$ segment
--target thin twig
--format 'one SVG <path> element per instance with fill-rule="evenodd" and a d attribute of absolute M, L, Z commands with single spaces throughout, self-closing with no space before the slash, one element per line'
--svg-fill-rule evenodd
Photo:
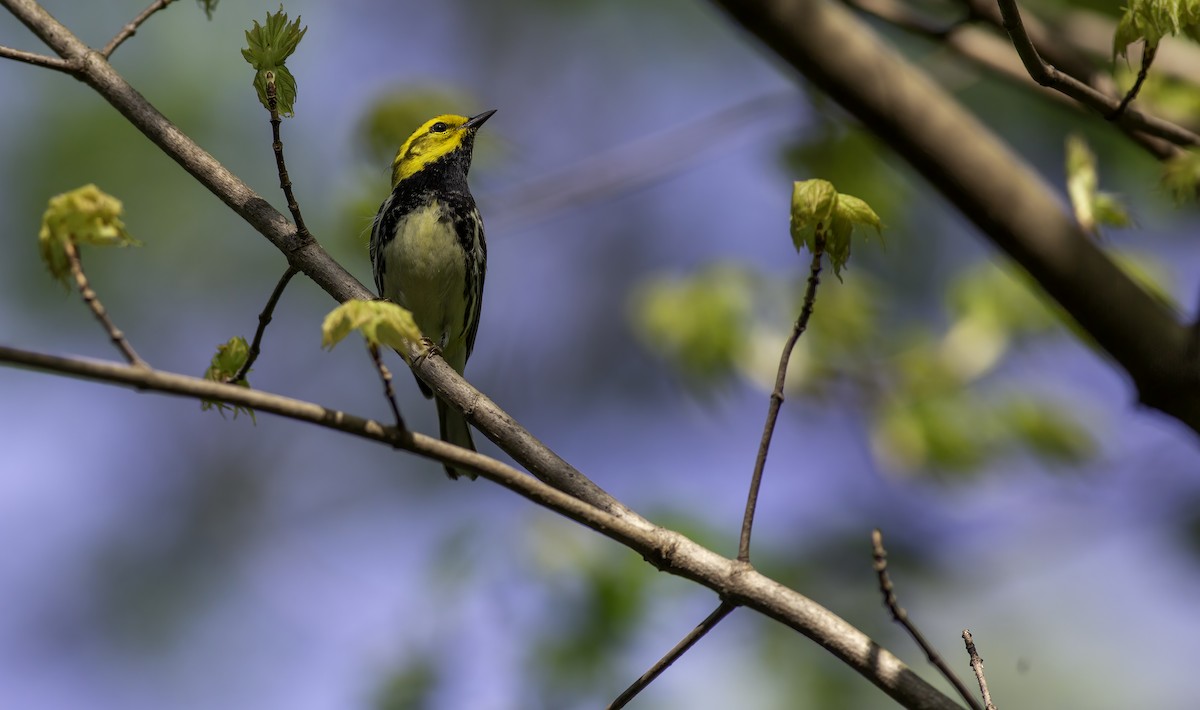
<path fill-rule="evenodd" d="M 805 330 L 813 311 L 825 243 L 823 237 L 818 237 L 810 265 L 810 271 L 801 311 L 782 350 L 774 387 L 769 400 L 768 411 L 748 493 L 739 542 L 738 561 L 748 563 L 750 556 L 750 541 L 756 506 L 768 452 L 781 405 L 784 399 L 784 388 L 789 360 L 796 343 Z"/>
<path fill-rule="evenodd" d="M 277 283 L 258 318 L 258 325 L 246 360 L 236 374 L 227 381 L 231 383 L 236 383 L 245 379 L 254 363 L 261 353 L 261 343 L 267 326 L 272 320 L 274 310 L 284 290 L 290 281 L 298 272 L 297 267 L 289 266 Z"/>
<path fill-rule="evenodd" d="M 107 311 L 90 285 L 84 272 L 79 252 L 74 242 L 68 239 L 64 241 L 64 248 L 69 261 L 71 271 L 84 301 L 107 332 L 114 345 L 123 355 L 130 364 L 142 368 L 149 368 L 148 364 L 139 357 L 120 329 L 118 329 L 108 316 Z"/>
<path fill-rule="evenodd" d="M 277 100 L 277 90 L 274 71 L 267 71 L 266 76 L 267 84 L 266 89 L 273 140 L 272 145 L 276 160 L 280 186 L 285 196 L 289 210 L 292 215 L 297 228 L 298 235 L 305 240 L 310 240 L 311 236 L 305 225 L 299 206 L 292 189 L 292 184 L 286 168 L 280 131 L 281 117 L 278 111 Z"/>
<path fill-rule="evenodd" d="M 1049 87 L 1042 87 L 1030 76 L 1019 57 L 1013 56 L 1011 41 L 1001 39 L 980 29 L 973 30 L 972 19 L 1003 29 L 1002 18 L 991 1 L 982 5 L 978 2 L 965 2 L 966 18 L 947 25 L 941 25 L 916 13 L 898 0 L 843 0 L 849 5 L 911 33 L 935 41 L 993 74 L 1026 88 L 1044 89 L 1042 95 L 1079 110 L 1087 110 L 1086 106 L 1059 91 Z M 1101 82 L 1110 83 L 1108 75 L 1093 71 L 1083 57 L 1068 53 L 1066 49 L 1044 42 L 1048 33 L 1039 26 L 1036 35 L 1029 26 L 1031 40 L 1041 56 L 1055 55 L 1055 65 L 1061 67 L 1069 74 L 1108 94 Z M 1178 155 L 1182 150 L 1173 144 L 1126 125 L 1118 124 L 1119 129 L 1158 160 L 1163 161 Z"/>
<path fill-rule="evenodd" d="M 99 53 L 107 60 L 112 54 L 124 41 L 133 36 L 141 25 L 155 13 L 167 7 L 173 0 L 155 0 L 155 1 L 123 27 L 105 46 Z"/>
<path fill-rule="evenodd" d="M 1151 45 L 1147 43 L 1144 47 L 1141 59 L 1141 65 L 1134 84 L 1125 95 L 1118 106 L 1107 118 L 1111 121 L 1115 120 L 1121 116 L 1140 91 L 1146 79 L 1157 52 L 1158 44 Z"/>
<path fill-rule="evenodd" d="M 392 383 L 392 376 L 390 372 L 383 362 L 377 345 L 369 344 L 368 349 L 370 355 L 379 373 L 384 385 L 385 394 L 395 418 L 395 424 L 397 429 L 403 431 L 407 429 L 398 407 Z"/>
<path fill-rule="evenodd" d="M 723 601 L 718 607 L 647 671 L 625 690 L 608 706 L 608 710 L 618 710 L 626 705 L 703 637 L 736 608 L 733 604 Z"/>
<path fill-rule="evenodd" d="M 970 657 L 970 664 L 976 676 L 985 705 L 985 710 L 996 710 L 996 706 L 993 704 L 984 674 L 983 661 L 976 649 L 969 629 L 964 629 L 962 635 L 965 645 Z"/>
<path fill-rule="evenodd" d="M 1031 77 L 1039 84 L 1059 91 L 1105 116 L 1112 116 L 1112 120 L 1119 125 L 1142 131 L 1180 146 L 1200 146 L 1200 135 L 1168 121 L 1133 110 L 1125 110 L 1116 115 L 1120 102 L 1070 75 L 1059 70 L 1042 59 L 1025 28 L 1015 0 L 997 0 L 1002 17 L 1003 25 Z"/>
<path fill-rule="evenodd" d="M 67 61 L 59 58 L 12 48 L 0 45 L 0 57 L 30 64 L 36 66 L 55 70 L 70 74 L 75 74 L 75 66 Z"/>
<path fill-rule="evenodd" d="M 874 529 L 871 536 L 874 563 L 873 565 L 878 577 L 880 591 L 883 596 L 885 605 L 891 613 L 894 620 L 904 628 L 926 655 L 928 659 L 954 687 L 973 710 L 982 710 L 978 702 L 963 683 L 944 661 L 915 625 L 909 620 L 906 610 L 899 605 L 893 585 L 887 572 L 887 552 L 883 545 L 882 532 L 878 529 Z"/>

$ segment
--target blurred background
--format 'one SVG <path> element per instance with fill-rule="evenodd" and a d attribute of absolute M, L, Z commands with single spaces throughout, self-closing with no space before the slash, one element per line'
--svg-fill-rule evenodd
<path fill-rule="evenodd" d="M 309 29 L 290 65 L 300 87 L 295 116 L 282 126 L 290 172 L 311 231 L 354 275 L 371 284 L 366 242 L 371 218 L 386 194 L 391 153 L 411 130 L 434 113 L 499 111 L 482 131 L 471 180 L 489 231 L 487 298 L 469 379 L 579 469 L 638 511 L 731 556 L 780 347 L 797 312 L 808 259 L 794 251 L 786 227 L 792 180 L 821 177 L 868 201 L 886 222 L 885 241 L 859 242 L 842 282 L 825 274 L 811 331 L 800 341 L 767 470 L 754 539 L 756 566 L 834 610 L 945 688 L 881 606 L 870 561 L 869 530 L 883 528 L 902 604 L 963 676 L 969 676 L 960 630 L 972 629 L 1000 707 L 1187 707 L 1200 618 L 1200 480 L 1195 434 L 1138 406 L 1126 379 L 1069 329 L 921 179 L 706 4 L 687 0 L 288 3 Z M 437 464 L 273 416 L 225 418 L 188 401 L 0 367 L 0 707 L 45 710 L 84 708 L 591 708 L 604 706 L 717 604 L 710 591 L 656 572 L 632 553 L 483 481 L 449 483 Z M 137 249 L 87 251 L 88 274 L 114 319 L 152 366 L 199 376 L 220 342 L 253 334 L 258 312 L 285 266 L 283 257 L 78 81 L 29 65 L 0 61 L 0 241 L 0 343 L 39 351 L 118 359 L 81 300 L 46 277 L 34 243 L 48 198 L 90 182 L 123 200 Z M 1177 210 L 1157 184 L 1158 166 L 1103 124 L 976 72 L 934 45 L 876 26 L 1003 134 L 1061 190 L 1064 136 L 1079 130 L 1098 153 L 1102 188 L 1122 194 L 1139 226 L 1105 234 L 1105 243 L 1138 275 L 1189 312 L 1199 289 L 1195 210 Z M 254 97 L 242 32 L 278 2 L 221 3 L 211 21 L 189 0 L 160 12 L 114 55 L 114 66 L 175 123 L 281 210 L 266 114 Z M 887 708 L 892 701 L 807 640 L 747 611 L 736 612 L 634 703 L 635 708 Z M 318 325 L 334 303 L 302 276 L 285 293 L 250 381 L 252 386 L 372 417 L 389 417 L 367 354 L 354 338 L 323 352 Z M 102 46 L 145 1 L 45 2 L 48 9 L 93 46 Z M 401 407 L 411 427 L 436 431 L 434 413 L 395 360 Z M 0 45 L 45 51 L 13 17 L 0 13 Z"/>

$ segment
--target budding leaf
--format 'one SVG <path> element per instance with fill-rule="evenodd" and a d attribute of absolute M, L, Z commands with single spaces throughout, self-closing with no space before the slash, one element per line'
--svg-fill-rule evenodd
<path fill-rule="evenodd" d="M 408 344 L 421 340 L 421 333 L 414 320 L 411 312 L 391 302 L 381 301 L 350 300 L 343 303 L 327 315 L 322 326 L 322 346 L 331 349 L 354 330 L 359 330 L 370 345 L 394 348 L 403 354 L 407 352 Z"/>
<path fill-rule="evenodd" d="M 1113 49 L 1114 56 L 1127 57 L 1127 46 L 1143 40 L 1148 48 L 1156 47 L 1162 38 L 1181 34 L 1200 42 L 1200 3 L 1195 0 L 1129 0 L 1115 30 Z"/>
<path fill-rule="evenodd" d="M 268 80 L 273 78 L 276 88 L 277 111 L 284 116 L 292 116 L 297 93 L 295 78 L 284 65 L 285 61 L 296 49 L 307 30 L 300 27 L 300 16 L 290 23 L 281 6 L 279 13 L 267 13 L 265 26 L 255 21 L 253 28 L 245 32 L 248 47 L 242 50 L 243 57 L 255 68 L 254 86 L 262 105 L 270 111 L 267 89 Z"/>
<path fill-rule="evenodd" d="M 98 246 L 138 246 L 138 242 L 129 236 L 122 221 L 123 207 L 121 201 L 101 191 L 93 183 L 51 198 L 44 214 L 38 238 L 41 257 L 53 277 L 65 285 L 70 274 L 70 265 L 65 248 L 67 242 L 77 245 L 86 244 Z"/>
<path fill-rule="evenodd" d="M 803 247 L 814 253 L 821 249 L 828 256 L 838 278 L 851 253 L 851 237 L 855 226 L 873 227 L 881 236 L 882 223 L 878 216 L 865 201 L 851 195 L 839 194 L 829 181 L 815 179 L 794 182 L 791 217 L 791 232 L 794 244 L 798 250 Z"/>
<path fill-rule="evenodd" d="M 825 235 L 830 228 L 838 199 L 838 195 L 832 184 L 824 180 L 815 179 L 794 182 L 790 222 L 792 239 L 796 249 L 807 248 L 811 253 L 817 250 L 816 237 Z"/>
<path fill-rule="evenodd" d="M 1124 207 L 1114 195 L 1097 191 L 1098 177 L 1095 157 L 1084 139 L 1077 135 L 1070 135 L 1066 143 L 1067 192 L 1077 220 L 1083 230 L 1093 236 L 1099 236 L 1099 225 L 1104 224 L 1120 227 L 1131 225 L 1131 221 Z"/>
<path fill-rule="evenodd" d="M 217 351 L 204 374 L 204 379 L 227 384 L 233 376 L 238 373 L 249 357 L 249 346 L 243 337 L 235 336 L 226 343 L 217 346 Z M 255 413 L 251 408 L 240 405 L 230 405 L 220 401 L 204 399 L 201 406 L 203 412 L 215 408 L 224 417 L 226 410 L 232 410 L 235 420 L 240 412 L 247 414 L 256 423 Z M 251 387 L 245 378 L 231 384 L 247 388 Z"/>
<path fill-rule="evenodd" d="M 211 21 L 219 0 L 198 0 L 199 6 L 205 11 L 207 18 Z"/>

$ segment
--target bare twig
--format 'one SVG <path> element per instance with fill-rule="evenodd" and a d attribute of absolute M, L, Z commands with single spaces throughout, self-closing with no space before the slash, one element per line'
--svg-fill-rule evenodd
<path fill-rule="evenodd" d="M 378 346 L 372 344 L 368 344 L 368 351 L 374 363 L 384 385 L 385 394 L 395 418 L 395 424 L 396 428 L 403 431 L 407 429 L 398 407 L 392 383 L 392 375 L 382 360 Z"/>
<path fill-rule="evenodd" d="M 75 73 L 75 67 L 69 62 L 62 59 L 16 49 L 0 45 L 0 57 L 17 61 L 70 74 Z"/>
<path fill-rule="evenodd" d="M 964 629 L 962 635 L 968 653 L 970 657 L 970 663 L 978 682 L 985 705 L 985 710 L 996 710 L 996 706 L 993 704 L 984 674 L 983 661 L 978 653 L 974 644 L 972 635 L 968 629 Z"/>
<path fill-rule="evenodd" d="M 609 512 L 539 481 L 490 457 L 415 432 L 398 430 L 373 421 L 311 403 L 233 385 L 171 373 L 82 358 L 64 358 L 0 345 L 0 361 L 80 378 L 195 399 L 211 399 L 239 405 L 332 429 L 392 446 L 460 468 L 467 468 L 531 501 L 582 524 L 635 551 L 660 570 L 697 582 L 735 603 L 757 611 L 813 639 L 904 706 L 924 710 L 953 710 L 960 706 L 920 678 L 900 660 L 832 612 L 748 566 L 715 553 L 679 533 L 647 522 L 634 514 Z"/>
<path fill-rule="evenodd" d="M 736 608 L 733 604 L 722 601 L 718 607 L 648 670 L 624 691 L 608 706 L 608 710 L 618 710 L 625 706 L 704 636 Z"/>
<path fill-rule="evenodd" d="M 84 301 L 104 328 L 113 343 L 131 365 L 143 368 L 149 368 L 146 362 L 139 357 L 120 329 L 119 330 L 108 316 L 107 311 L 90 285 L 83 268 L 80 255 L 77 246 L 69 239 L 62 242 L 70 265 L 71 272 Z"/>
<path fill-rule="evenodd" d="M 144 10 L 123 27 L 105 46 L 100 52 L 101 56 L 107 59 L 124 41 L 133 36 L 141 25 L 152 15 L 168 6 L 173 0 L 155 0 Z"/>
<path fill-rule="evenodd" d="M 253 365 L 261 353 L 261 344 L 266 328 L 273 319 L 273 312 L 284 290 L 290 281 L 299 271 L 296 267 L 289 265 L 277 283 L 259 316 L 255 334 L 249 349 L 247 359 L 239 369 L 227 382 L 236 383 L 245 379 Z"/>
<path fill-rule="evenodd" d="M 779 411 L 784 399 L 784 388 L 789 360 L 796 343 L 805 330 L 814 308 L 816 290 L 819 284 L 822 257 L 825 243 L 823 237 L 818 237 L 810 265 L 810 270 L 801 311 L 782 350 L 774 387 L 769 399 L 768 411 L 753 471 L 742 523 L 737 560 L 748 563 L 750 556 L 750 539 L 761 482 Z"/>
<path fill-rule="evenodd" d="M 276 160 L 280 186 L 287 200 L 289 210 L 296 224 L 298 235 L 302 238 L 311 240 L 311 236 L 305 224 L 292 188 L 292 184 L 286 168 L 280 131 L 281 119 L 277 105 L 277 90 L 274 71 L 267 71 L 266 76 L 267 85 L 266 89 L 273 139 L 272 145 Z"/>
<path fill-rule="evenodd" d="M 963 683 L 944 661 L 915 625 L 909 620 L 906 610 L 899 605 L 893 585 L 887 572 L 887 552 L 883 545 L 882 532 L 878 529 L 874 529 L 871 537 L 874 561 L 873 565 L 878 577 L 880 591 L 883 596 L 885 606 L 889 609 L 894 620 L 905 629 L 926 655 L 928 659 L 954 687 L 973 710 L 982 710 L 977 701 Z"/>
<path fill-rule="evenodd" d="M 1037 83 L 1057 90 L 1100 113 L 1119 125 L 1132 128 L 1184 147 L 1200 145 L 1200 136 L 1187 129 L 1165 120 L 1132 110 L 1117 111 L 1122 102 L 1063 72 L 1043 60 L 1025 28 L 1020 12 L 1014 0 L 998 0 L 1004 28 L 1008 33 L 1018 54 L 1030 75 Z"/>
<path fill-rule="evenodd" d="M 1157 52 L 1157 44 L 1151 45 L 1147 43 L 1144 47 L 1141 59 L 1140 68 L 1134 84 L 1125 95 L 1116 109 L 1107 118 L 1111 121 L 1120 117 L 1139 93 L 1146 79 Z"/>

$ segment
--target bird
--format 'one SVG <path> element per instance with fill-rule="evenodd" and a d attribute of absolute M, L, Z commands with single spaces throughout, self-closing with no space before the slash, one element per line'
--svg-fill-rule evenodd
<path fill-rule="evenodd" d="M 473 350 L 480 320 L 487 263 L 487 253 L 482 220 L 467 181 L 477 130 L 495 113 L 494 109 L 469 117 L 447 113 L 427 120 L 400 147 L 392 163 L 391 193 L 382 203 L 372 225 L 369 254 L 379 296 L 410 311 L 423 336 L 431 342 L 455 371 L 462 375 Z M 441 440 L 475 451 L 474 441 L 466 418 L 439 398 L 436 402 Z M 475 473 L 446 465 L 445 471 L 452 480 L 464 475 L 474 480 Z M 434 394 L 418 377 L 417 384 L 427 399 Z"/>

